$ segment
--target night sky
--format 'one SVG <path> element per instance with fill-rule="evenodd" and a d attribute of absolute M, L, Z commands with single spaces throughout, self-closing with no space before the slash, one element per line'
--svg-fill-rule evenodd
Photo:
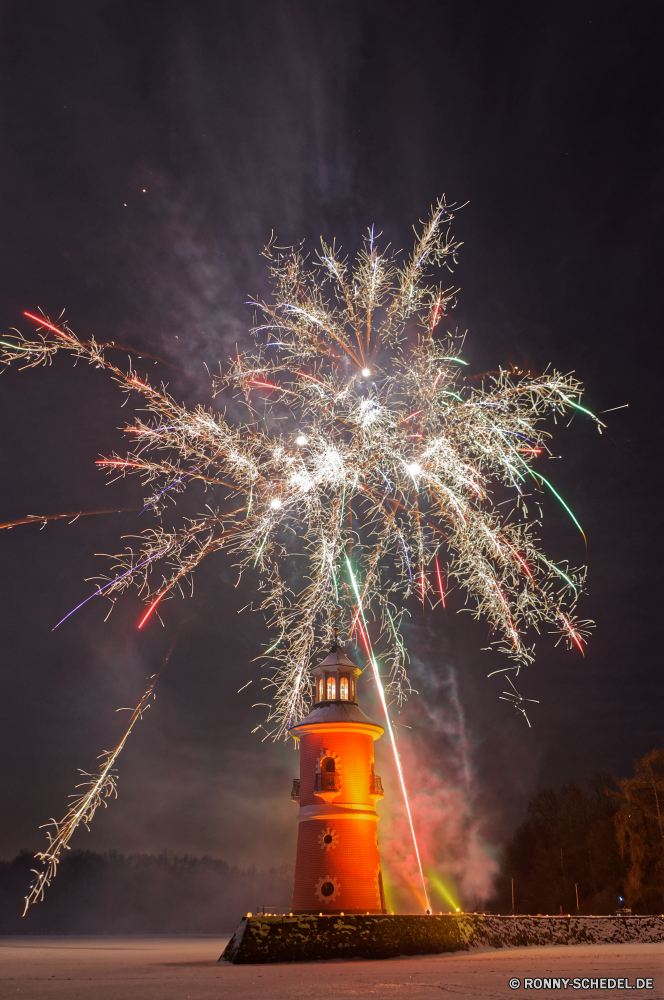
<path fill-rule="evenodd" d="M 586 404 L 595 412 L 630 405 L 607 415 L 604 435 L 583 417 L 556 429 L 547 474 L 574 510 L 588 538 L 589 593 L 578 610 L 597 624 L 584 657 L 541 635 L 535 666 L 523 675 L 522 694 L 542 700 L 530 713 L 533 729 L 498 696 L 504 683 L 485 674 L 504 664 L 487 647 L 487 627 L 464 612 L 460 595 L 427 616 L 414 604 L 408 638 L 420 691 L 400 716 L 411 744 L 409 782 L 415 789 L 425 768 L 454 785 L 466 764 L 472 776 L 471 810 L 492 850 L 500 847 L 534 791 L 608 770 L 625 777 L 635 758 L 662 744 L 661 589 L 661 372 L 664 79 L 664 7 L 661 2 L 561 0 L 282 2 L 5 0 L 0 13 L 2 240 L 0 324 L 33 332 L 22 310 L 65 316 L 79 336 L 113 341 L 165 359 L 137 361 L 187 403 L 212 402 L 206 369 L 249 342 L 250 295 L 268 294 L 262 247 L 274 230 L 281 246 L 301 240 L 313 251 L 320 234 L 352 251 L 371 223 L 395 246 L 409 248 L 413 225 L 439 195 L 466 205 L 453 225 L 463 246 L 454 279 L 461 289 L 454 322 L 468 333 L 464 350 L 471 375 L 505 366 L 573 371 L 587 386 Z M 50 369 L 7 370 L 0 381 L 2 424 L 0 523 L 29 514 L 128 507 L 128 512 L 1 531 L 0 857 L 43 844 L 39 824 L 64 812 L 78 769 L 95 770 L 97 756 L 118 738 L 125 716 L 114 709 L 136 703 L 178 628 L 181 635 L 152 707 L 120 758 L 119 799 L 74 839 L 74 847 L 206 854 L 257 867 L 294 860 L 296 824 L 289 793 L 299 760 L 292 748 L 250 733 L 262 721 L 259 652 L 268 635 L 257 612 L 239 612 L 252 598 L 256 581 L 249 573 L 238 588 L 231 558 L 216 555 L 200 569 L 192 598 L 168 603 L 162 619 L 137 632 L 142 605 L 133 592 L 123 597 L 106 623 L 107 603 L 95 599 L 53 633 L 54 624 L 87 595 L 121 537 L 143 529 L 141 484 L 130 479 L 110 485 L 93 462 L 123 445 L 123 396 L 105 373 L 59 355 Z M 543 537 L 547 551 L 576 565 L 587 559 L 583 539 L 561 508 L 547 499 Z M 386 747 L 379 764 L 389 793 L 380 811 L 399 808 Z M 370 683 L 362 704 L 378 716 Z"/>

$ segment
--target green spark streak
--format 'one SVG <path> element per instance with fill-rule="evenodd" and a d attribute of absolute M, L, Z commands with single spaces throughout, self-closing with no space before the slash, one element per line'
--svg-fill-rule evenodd
<path fill-rule="evenodd" d="M 405 655 L 404 647 L 401 639 L 397 631 L 394 621 L 388 607 L 384 610 L 386 610 L 391 626 L 394 638 L 397 645 L 401 654 Z"/>
<path fill-rule="evenodd" d="M 578 520 L 571 509 L 552 485 L 539 471 L 535 472 L 506 438 L 504 434 L 499 431 L 508 446 L 514 453 L 523 466 L 536 482 L 540 480 L 545 483 L 567 512 L 579 530 L 587 545 L 587 540 L 584 532 Z"/>
<path fill-rule="evenodd" d="M 587 541 L 585 534 L 578 520 L 571 509 L 552 485 L 549 481 L 538 472 L 536 473 L 528 467 L 528 470 L 536 482 L 538 477 L 546 484 L 565 509 L 581 533 L 584 538 L 584 541 Z"/>
<path fill-rule="evenodd" d="M 458 401 L 463 402 L 463 400 L 461 396 L 453 392 L 446 390 L 440 390 L 440 393 L 446 395 L 451 396 L 458 400 Z"/>
<path fill-rule="evenodd" d="M 355 592 L 363 622 L 366 627 L 366 622 L 361 598 L 356 581 L 349 558 L 346 555 L 346 561 L 353 588 Z"/>
<path fill-rule="evenodd" d="M 521 462 L 526 465 L 526 468 L 530 471 L 527 463 L 523 463 L 523 459 L 513 447 L 509 440 L 499 428 L 494 425 L 491 425 L 494 431 L 500 435 L 500 436 L 511 450 L 513 450 Z M 505 462 L 510 472 L 515 475 L 523 482 L 525 478 L 521 472 L 514 466 L 509 463 L 505 457 Z M 491 453 L 488 449 L 489 455 Z"/>
<path fill-rule="evenodd" d="M 566 581 L 572 588 L 578 594 L 578 589 L 571 579 L 561 570 L 555 564 L 551 562 L 544 556 L 541 553 L 539 556 L 549 567 Z"/>
<path fill-rule="evenodd" d="M 256 556 L 254 564 L 254 568 L 256 566 L 260 558 L 268 537 L 268 532 L 266 534 Z"/>
<path fill-rule="evenodd" d="M 346 485 L 344 485 L 342 496 L 341 506 L 340 510 L 339 525 L 343 523 L 344 512 L 345 508 L 345 499 Z"/>
<path fill-rule="evenodd" d="M 597 416 L 589 410 L 578 404 L 560 390 L 558 391 L 563 400 L 571 406 L 588 415 L 602 427 L 606 427 L 606 424 L 598 420 Z"/>
<path fill-rule="evenodd" d="M 267 656 L 269 654 L 278 646 L 285 633 L 285 628 L 283 628 L 281 634 L 276 642 L 268 649 L 267 649 L 263 655 Z"/>
<path fill-rule="evenodd" d="M 457 363 L 466 366 L 470 364 L 458 357 L 443 357 L 438 360 L 445 360 Z"/>

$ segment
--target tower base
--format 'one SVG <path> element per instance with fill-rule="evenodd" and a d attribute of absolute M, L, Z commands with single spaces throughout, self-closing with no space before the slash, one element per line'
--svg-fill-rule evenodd
<path fill-rule="evenodd" d="M 664 916 L 551 916 L 499 916 L 479 914 L 421 915 L 365 915 L 309 915 L 245 917 L 219 960 L 237 964 L 245 964 L 324 960 L 343 958 L 384 959 L 404 955 L 419 955 L 468 950 L 473 947 L 510 947 L 664 941 Z"/>

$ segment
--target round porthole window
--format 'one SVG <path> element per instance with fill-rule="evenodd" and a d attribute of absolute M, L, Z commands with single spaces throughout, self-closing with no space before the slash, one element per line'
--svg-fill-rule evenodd
<path fill-rule="evenodd" d="M 315 894 L 317 898 L 324 907 L 335 902 L 341 892 L 341 887 L 337 878 L 328 873 L 319 878 L 315 886 Z"/>
<path fill-rule="evenodd" d="M 339 841 L 339 836 L 336 830 L 330 826 L 326 826 L 318 833 L 318 844 L 323 851 L 328 852 L 334 849 L 337 845 Z"/>

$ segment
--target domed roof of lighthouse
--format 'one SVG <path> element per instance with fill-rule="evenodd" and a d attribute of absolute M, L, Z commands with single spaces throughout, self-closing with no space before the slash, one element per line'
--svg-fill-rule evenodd
<path fill-rule="evenodd" d="M 328 655 L 312 670 L 315 686 L 314 707 L 306 717 L 291 727 L 291 733 L 299 740 L 298 731 L 302 731 L 306 727 L 323 727 L 330 723 L 367 727 L 375 740 L 384 733 L 384 728 L 371 720 L 360 708 L 357 702 L 357 679 L 362 672 L 335 641 Z"/>
<path fill-rule="evenodd" d="M 335 643 L 332 647 L 326 658 L 319 663 L 312 671 L 315 676 L 325 669 L 332 670 L 336 667 L 347 667 L 358 676 L 362 671 L 348 657 L 342 647 Z"/>

